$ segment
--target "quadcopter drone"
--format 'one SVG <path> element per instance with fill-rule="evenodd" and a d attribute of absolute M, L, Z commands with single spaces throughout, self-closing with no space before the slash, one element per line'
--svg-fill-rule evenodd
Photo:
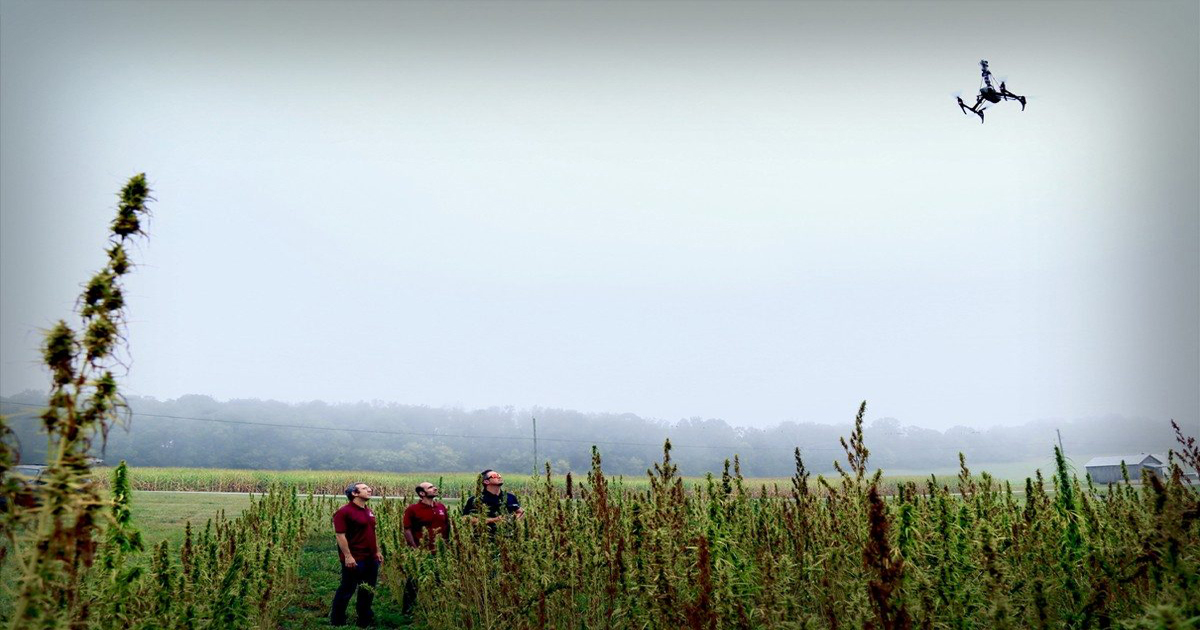
<path fill-rule="evenodd" d="M 992 84 L 992 76 L 986 60 L 980 60 L 983 87 L 980 88 L 975 105 L 967 106 L 960 97 L 956 97 L 959 105 L 965 115 L 968 110 L 979 116 L 982 124 L 984 120 L 985 100 L 991 103 L 998 103 L 1002 100 L 1014 100 L 1019 101 L 1023 112 L 1026 104 L 1026 97 L 1015 94 L 1009 91 L 1003 81 L 1000 82 L 999 89 L 994 88 Z"/>

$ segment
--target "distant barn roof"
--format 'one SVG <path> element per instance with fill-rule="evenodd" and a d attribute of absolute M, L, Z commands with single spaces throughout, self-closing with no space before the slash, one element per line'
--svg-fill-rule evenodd
<path fill-rule="evenodd" d="M 1085 464 L 1085 468 L 1107 466 L 1119 466 L 1123 460 L 1127 466 L 1137 465 L 1145 463 L 1161 465 L 1165 464 L 1166 459 L 1158 455 L 1143 453 L 1135 455 L 1125 455 L 1096 457 L 1092 459 Z M 1146 459 L 1152 459 L 1153 461 L 1147 463 Z"/>

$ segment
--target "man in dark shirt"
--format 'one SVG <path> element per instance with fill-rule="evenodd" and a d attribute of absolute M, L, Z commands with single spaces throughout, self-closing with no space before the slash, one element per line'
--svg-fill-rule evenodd
<path fill-rule="evenodd" d="M 463 508 L 463 516 L 469 516 L 481 511 L 480 502 L 486 510 L 486 522 L 493 531 L 496 524 L 510 515 L 518 519 L 524 516 L 524 511 L 515 495 L 502 491 L 503 480 L 500 473 L 489 469 L 481 473 L 484 491 L 480 497 L 472 496 L 468 498 Z"/>
<path fill-rule="evenodd" d="M 367 505 L 372 495 L 372 489 L 367 484 L 355 482 L 344 490 L 349 502 L 333 515 L 333 524 L 342 566 L 341 581 L 333 600 L 329 623 L 334 626 L 341 626 L 347 623 L 346 609 L 351 598 L 357 590 L 356 608 L 358 626 L 363 627 L 371 625 L 374 619 L 372 608 L 374 589 L 383 557 L 378 548 L 375 531 L 376 520 L 375 515 Z M 365 584 L 370 587 L 359 589 L 360 584 Z"/>
<path fill-rule="evenodd" d="M 439 495 L 439 490 L 433 483 L 423 482 L 414 488 L 419 501 L 407 507 L 403 515 L 402 522 L 405 539 L 409 547 L 416 549 L 424 547 L 431 553 L 436 553 L 436 539 L 440 537 L 445 540 L 449 540 L 450 526 L 447 507 L 436 500 Z M 412 614 L 418 592 L 415 576 L 411 575 L 406 578 L 402 610 L 404 614 Z"/>

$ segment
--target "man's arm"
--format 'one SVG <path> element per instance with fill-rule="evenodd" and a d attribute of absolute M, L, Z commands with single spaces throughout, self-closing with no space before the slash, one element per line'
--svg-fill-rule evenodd
<path fill-rule="evenodd" d="M 402 529 L 407 545 L 411 548 L 416 548 L 419 546 L 412 531 L 413 527 L 413 506 L 409 506 L 404 512 L 402 518 Z"/>
<path fill-rule="evenodd" d="M 357 568 L 357 563 L 350 551 L 347 539 L 345 533 L 335 533 L 338 546 L 342 553 L 344 561 L 344 565 L 348 568 Z"/>

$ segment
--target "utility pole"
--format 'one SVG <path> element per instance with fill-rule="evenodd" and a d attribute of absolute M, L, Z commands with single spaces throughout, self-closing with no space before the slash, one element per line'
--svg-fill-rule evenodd
<path fill-rule="evenodd" d="M 1065 451 L 1063 447 L 1060 429 L 1056 428 L 1056 432 L 1058 439 L 1059 450 L 1063 455 L 1065 459 Z"/>
<path fill-rule="evenodd" d="M 536 478 L 538 474 L 538 461 L 537 440 L 536 417 L 532 417 L 533 439 L 533 474 Z"/>

